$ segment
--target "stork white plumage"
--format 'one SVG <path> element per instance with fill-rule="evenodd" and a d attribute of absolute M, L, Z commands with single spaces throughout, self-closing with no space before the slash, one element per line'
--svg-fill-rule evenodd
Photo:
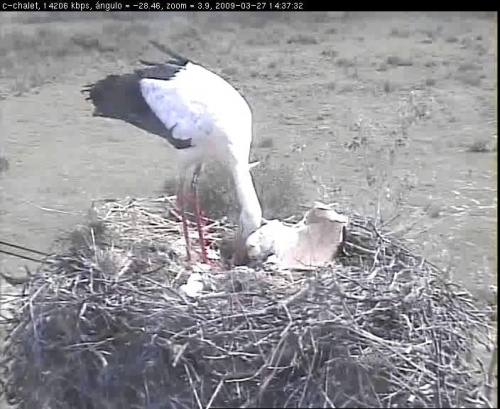
<path fill-rule="evenodd" d="M 177 151 L 179 171 L 179 184 L 177 199 L 181 212 L 188 261 L 191 257 L 185 210 L 185 184 L 189 170 L 194 170 L 191 187 L 195 203 L 195 214 L 203 261 L 208 262 L 197 194 L 197 182 L 203 163 L 209 160 L 217 160 L 226 164 L 233 176 L 241 209 L 240 218 L 240 234 L 244 239 L 261 226 L 262 212 L 250 173 L 249 156 L 252 137 L 252 114 L 249 105 L 238 91 L 225 80 L 206 68 L 174 53 L 155 42 L 150 42 L 173 58 L 164 63 L 141 62 L 146 66 L 131 73 L 122 75 L 110 75 L 94 84 L 88 85 L 83 91 L 89 93 L 88 99 L 95 105 L 94 115 L 123 120 L 149 132 L 165 138 Z"/>

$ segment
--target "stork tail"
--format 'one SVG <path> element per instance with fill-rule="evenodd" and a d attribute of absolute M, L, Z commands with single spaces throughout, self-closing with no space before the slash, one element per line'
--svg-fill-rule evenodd
<path fill-rule="evenodd" d="M 180 64 L 183 65 L 187 64 L 190 60 L 174 52 L 164 45 L 163 45 L 159 43 L 154 40 L 150 40 L 150 42 L 154 47 L 173 58 Z"/>

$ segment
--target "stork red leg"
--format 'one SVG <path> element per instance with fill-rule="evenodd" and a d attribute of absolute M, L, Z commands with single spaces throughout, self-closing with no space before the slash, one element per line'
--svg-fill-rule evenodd
<path fill-rule="evenodd" d="M 207 256 L 205 239 L 204 236 L 203 230 L 204 224 L 204 222 L 202 222 L 202 216 L 200 210 L 197 192 L 195 190 L 195 205 L 196 221 L 197 227 L 200 243 L 202 254 L 202 259 L 204 263 L 209 264 L 210 262 Z"/>
<path fill-rule="evenodd" d="M 202 259 L 205 264 L 211 264 L 207 256 L 206 245 L 203 232 L 204 222 L 202 222 L 202 218 L 200 210 L 199 202 L 198 197 L 198 181 L 202 166 L 201 165 L 197 165 L 193 175 L 192 184 L 191 186 L 194 198 L 195 210 L 195 215 L 200 244 L 202 253 Z"/>
<path fill-rule="evenodd" d="M 186 245 L 186 250 L 187 262 L 191 261 L 190 247 L 187 222 L 185 211 L 185 205 L 184 207 L 185 200 L 182 185 L 178 189 L 176 200 L 178 209 L 181 214 L 182 223 L 184 236 Z"/>

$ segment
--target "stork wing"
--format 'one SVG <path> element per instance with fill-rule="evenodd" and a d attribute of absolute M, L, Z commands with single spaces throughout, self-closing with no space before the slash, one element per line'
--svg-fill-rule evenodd
<path fill-rule="evenodd" d="M 251 119 L 250 108 L 241 95 L 228 83 L 214 73 L 191 61 L 153 42 L 155 46 L 171 56 L 171 59 L 163 63 L 142 60 L 143 67 L 130 74 L 118 75 L 110 75 L 94 84 L 89 84 L 84 91 L 95 106 L 95 115 L 123 120 L 149 132 L 162 136 L 178 149 L 183 149 L 204 144 L 207 149 L 216 148 L 217 144 L 213 138 L 218 135 L 213 131 L 218 128 L 224 132 L 238 128 L 242 122 L 241 118 Z"/>
<path fill-rule="evenodd" d="M 163 123 L 166 128 L 171 130 L 172 140 L 168 141 L 178 149 L 185 147 L 196 146 L 208 141 L 212 136 L 214 128 L 214 119 L 207 104 L 201 99 L 197 99 L 195 94 L 184 92 L 175 81 L 171 82 L 148 78 L 145 78 L 140 81 L 141 92 L 144 99 L 159 120 Z"/>

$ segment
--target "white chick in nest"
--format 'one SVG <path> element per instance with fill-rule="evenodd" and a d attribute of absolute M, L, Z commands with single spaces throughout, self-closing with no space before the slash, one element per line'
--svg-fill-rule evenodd
<path fill-rule="evenodd" d="M 291 226 L 285 225 L 278 220 L 271 220 L 249 236 L 245 243 L 248 256 L 251 260 L 266 261 L 270 255 L 274 255 L 278 266 L 282 268 L 312 268 L 321 266 L 331 261 L 344 238 L 344 231 L 348 223 L 348 218 L 335 212 L 331 207 L 319 202 L 315 202 L 313 207 L 308 211 L 300 222 Z"/>
<path fill-rule="evenodd" d="M 189 276 L 186 284 L 182 285 L 179 290 L 183 291 L 188 297 L 195 298 L 200 296 L 204 288 L 202 277 L 201 273 L 195 272 Z"/>

